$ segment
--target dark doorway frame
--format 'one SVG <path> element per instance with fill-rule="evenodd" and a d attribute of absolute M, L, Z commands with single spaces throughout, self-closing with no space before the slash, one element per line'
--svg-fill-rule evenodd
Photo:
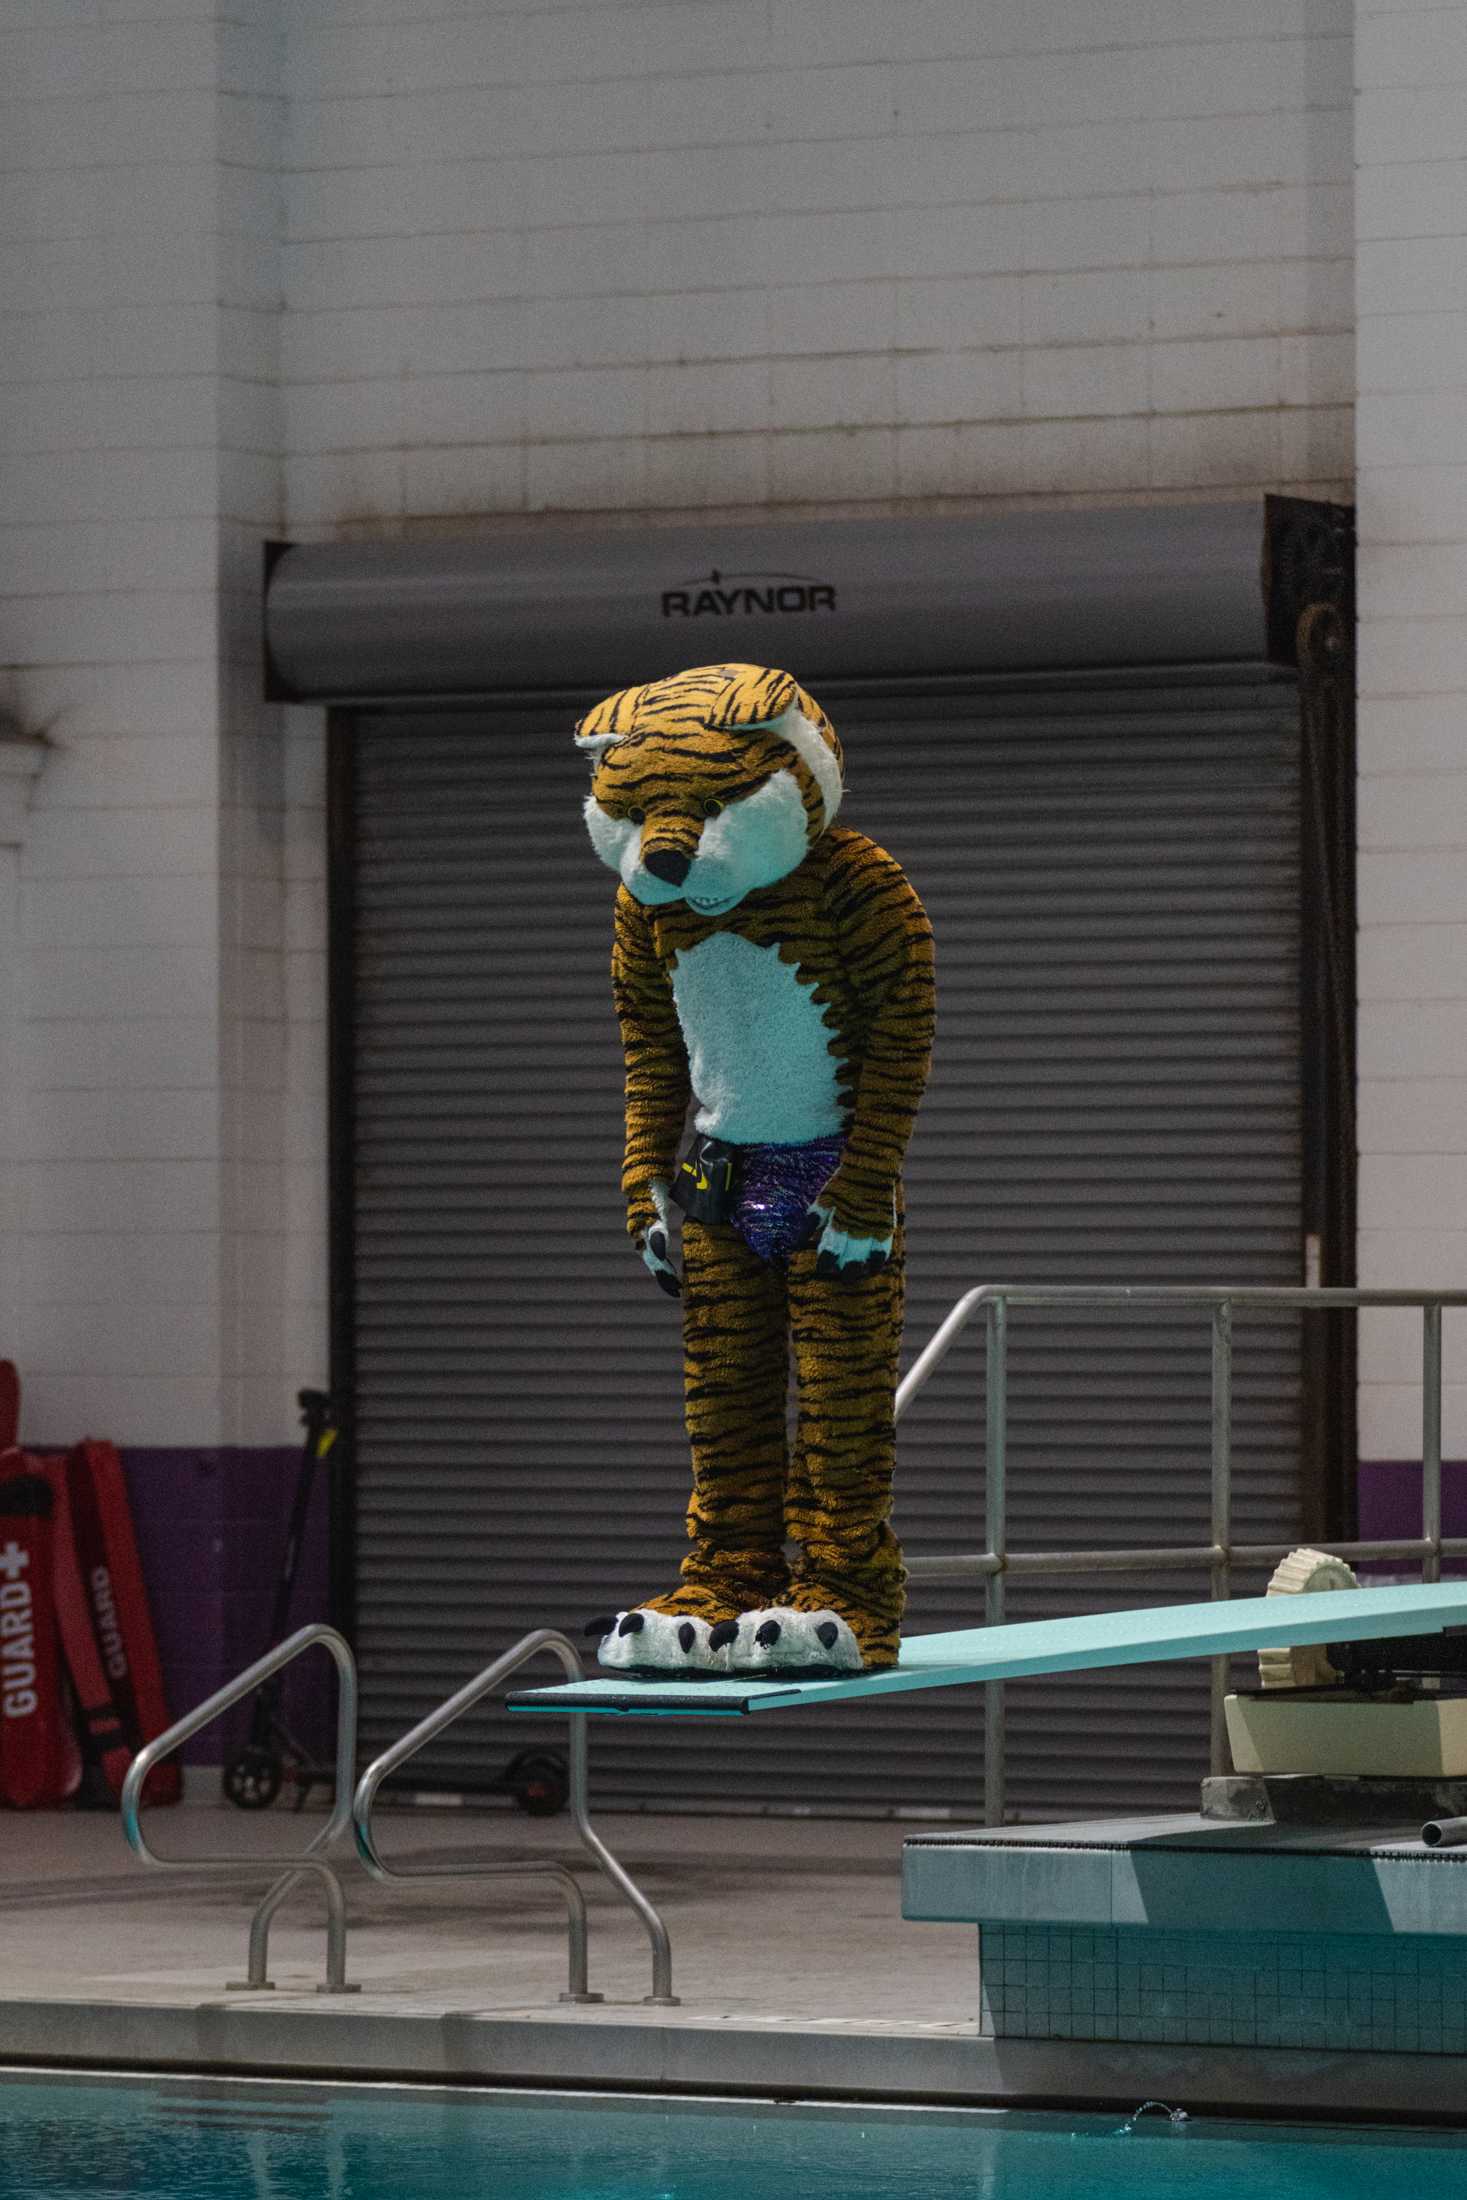
<path fill-rule="evenodd" d="M 1357 1279 L 1356 923 L 1355 528 L 1352 507 L 1280 496 L 1265 498 L 1263 578 L 1269 661 L 1296 669 L 1299 682 L 1301 759 L 1301 1028 L 1304 1281 L 1350 1287 Z M 1352 1311 L 1304 1316 L 1302 1344 L 1301 1459 L 1301 1532 L 1307 1537 L 1347 1540 L 1357 1535 L 1357 1318 Z"/>

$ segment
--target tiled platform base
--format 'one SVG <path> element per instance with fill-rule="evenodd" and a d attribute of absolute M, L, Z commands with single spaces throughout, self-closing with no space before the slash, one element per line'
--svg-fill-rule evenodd
<path fill-rule="evenodd" d="M 1467 2050 L 1467 1938 L 1226 1932 L 1161 1932 L 1145 1927 L 1104 1927 L 985 1922 L 980 1929 L 980 2030 L 989 2037 L 1365 2050 L 1457 2055 Z"/>

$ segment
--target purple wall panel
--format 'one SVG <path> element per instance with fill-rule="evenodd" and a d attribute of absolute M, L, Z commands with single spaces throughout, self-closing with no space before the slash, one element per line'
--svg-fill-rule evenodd
<path fill-rule="evenodd" d="M 171 1712 L 182 1713 L 263 1653 L 272 1640 L 272 1612 L 300 1453 L 296 1447 L 260 1449 L 127 1449 L 122 1452 L 145 1581 L 151 1602 Z M 291 1608 L 284 1631 L 328 1615 L 329 1554 L 327 1476 L 319 1470 Z M 288 1677 L 284 1706 L 287 1722 L 311 1751 L 329 1753 L 333 1692 L 329 1660 L 315 1652 Z M 217 1763 L 244 1733 L 248 1713 L 242 1710 L 224 1723 L 224 1738 L 208 1729 L 185 1748 L 184 1762 Z"/>
<path fill-rule="evenodd" d="M 1388 1540 L 1416 1537 L 1422 1533 L 1422 1471 L 1420 1459 L 1409 1461 L 1373 1461 L 1360 1463 L 1358 1478 L 1359 1533 L 1361 1540 Z M 1449 1536 L 1467 1536 L 1467 1460 L 1443 1461 L 1442 1492 L 1442 1533 Z M 1366 1571 L 1408 1572 L 1410 1562 L 1382 1561 L 1367 1565 Z"/>

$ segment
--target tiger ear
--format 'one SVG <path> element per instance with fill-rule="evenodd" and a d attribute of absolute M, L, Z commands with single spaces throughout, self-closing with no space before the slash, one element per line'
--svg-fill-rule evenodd
<path fill-rule="evenodd" d="M 646 683 L 616 692 L 600 701 L 577 725 L 574 732 L 575 743 L 593 767 L 608 747 L 626 738 L 633 729 L 638 708 L 646 692 Z"/>
<path fill-rule="evenodd" d="M 814 779 L 821 798 L 824 826 L 829 827 L 839 810 L 843 791 L 843 754 L 833 726 L 818 702 L 786 671 L 749 665 L 727 666 L 728 682 L 709 716 L 709 725 L 732 731 L 769 731 L 792 747 Z"/>
<path fill-rule="evenodd" d="M 612 732 L 587 735 L 578 730 L 574 737 L 577 748 L 586 758 L 589 765 L 593 770 L 606 750 L 622 741 L 626 736 Z"/>
<path fill-rule="evenodd" d="M 803 689 L 796 688 L 796 697 L 772 731 L 793 749 L 812 776 L 819 791 L 823 809 L 823 828 L 833 823 L 843 796 L 843 753 L 831 722 Z"/>

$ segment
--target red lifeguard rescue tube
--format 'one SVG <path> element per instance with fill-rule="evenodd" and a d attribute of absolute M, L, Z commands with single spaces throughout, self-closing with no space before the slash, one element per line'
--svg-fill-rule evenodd
<path fill-rule="evenodd" d="M 23 1810 L 62 1803 L 77 1787 L 82 1769 L 63 1691 L 53 1584 L 54 1502 L 49 1480 L 25 1454 L 12 1448 L 0 1456 L 0 1803 Z"/>

